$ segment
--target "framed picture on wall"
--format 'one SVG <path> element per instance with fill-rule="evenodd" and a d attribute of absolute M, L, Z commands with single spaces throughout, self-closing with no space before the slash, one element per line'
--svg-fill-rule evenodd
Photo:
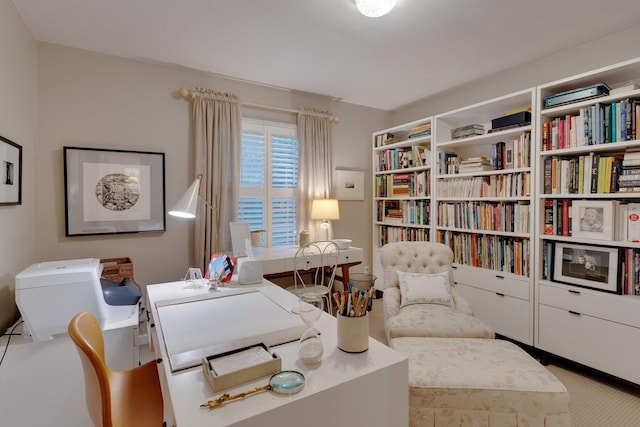
<path fill-rule="evenodd" d="M 22 185 L 22 147 L 6 138 L 0 136 L 0 166 L 1 170 L 0 191 L 0 205 L 21 205 Z"/>
<path fill-rule="evenodd" d="M 64 147 L 65 222 L 66 236 L 94 235 L 151 232 L 162 232 L 166 231 L 164 153 L 87 148 Z"/>
<path fill-rule="evenodd" d="M 336 179 L 334 185 L 334 190 L 335 198 L 339 200 L 364 200 L 364 171 L 358 170 L 348 170 L 336 168 Z"/>

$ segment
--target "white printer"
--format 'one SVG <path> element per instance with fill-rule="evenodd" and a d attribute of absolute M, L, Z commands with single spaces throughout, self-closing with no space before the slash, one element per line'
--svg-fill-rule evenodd
<path fill-rule="evenodd" d="M 25 323 L 25 331 L 31 335 L 34 341 L 43 341 L 52 339 L 54 335 L 66 333 L 71 318 L 80 311 L 90 311 L 96 316 L 103 330 L 109 329 L 109 325 L 138 316 L 139 298 L 127 298 L 125 302 L 113 302 L 114 287 L 105 288 L 101 283 L 102 266 L 99 259 L 79 259 L 36 263 L 16 275 L 15 284 L 16 302 Z"/>

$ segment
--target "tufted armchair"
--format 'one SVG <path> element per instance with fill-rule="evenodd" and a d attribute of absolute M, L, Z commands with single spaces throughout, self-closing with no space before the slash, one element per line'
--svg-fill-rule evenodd
<path fill-rule="evenodd" d="M 384 245 L 381 249 L 380 258 L 383 269 L 384 289 L 383 297 L 384 325 L 387 340 L 400 337 L 446 337 L 469 338 L 495 338 L 495 333 L 491 328 L 473 316 L 472 306 L 456 291 L 452 278 L 451 266 L 453 261 L 453 252 L 449 247 L 441 243 L 425 242 L 397 242 Z M 433 278 L 441 279 L 442 294 L 446 293 L 447 298 L 443 298 L 439 294 L 435 304 L 429 299 L 409 299 L 410 294 L 408 290 L 432 286 Z M 398 278 L 402 278 L 402 287 Z M 403 291 L 406 298 L 403 302 Z M 408 283 L 414 288 L 408 288 Z"/>

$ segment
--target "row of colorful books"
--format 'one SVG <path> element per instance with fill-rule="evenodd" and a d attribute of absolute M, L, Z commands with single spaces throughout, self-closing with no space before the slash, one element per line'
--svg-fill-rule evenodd
<path fill-rule="evenodd" d="M 630 191 L 630 185 L 636 182 L 628 182 L 620 186 L 619 175 L 629 173 L 622 171 L 622 156 L 614 154 L 598 154 L 593 152 L 587 155 L 568 157 L 557 156 L 545 157 L 543 165 L 543 188 L 544 194 L 591 194 L 614 193 L 620 191 Z M 640 170 L 637 183 L 640 187 Z"/>
<path fill-rule="evenodd" d="M 500 203 L 471 201 L 472 202 L 443 202 L 438 205 L 438 210 L 437 225 L 443 227 L 458 228 L 462 228 L 470 230 L 508 232 L 523 233 L 528 233 L 530 229 L 530 207 L 528 202 L 516 202 Z"/>
<path fill-rule="evenodd" d="M 473 233 L 464 233 L 449 231 L 437 231 L 436 240 L 451 247 L 454 253 L 454 262 L 496 271 L 506 272 L 528 277 L 530 273 L 530 245 L 529 240 L 489 235 L 480 235 Z"/>
<path fill-rule="evenodd" d="M 414 147 L 398 148 L 375 152 L 376 160 L 376 171 L 386 171 L 410 168 L 413 167 L 426 166 L 430 164 L 430 159 L 431 153 L 428 148 L 420 146 L 412 146 Z"/>
<path fill-rule="evenodd" d="M 426 200 L 385 200 L 383 201 L 378 201 L 377 212 L 377 221 L 382 222 L 388 222 L 402 224 L 429 225 L 430 221 L 430 203 Z"/>
<path fill-rule="evenodd" d="M 388 243 L 404 241 L 430 241 L 429 233 L 429 229 L 423 228 L 410 228 L 399 226 L 399 227 L 383 225 L 385 226 L 377 226 L 378 244 L 380 247 Z"/>
<path fill-rule="evenodd" d="M 430 186 L 430 170 L 424 170 L 419 172 L 409 173 L 394 174 L 376 177 L 376 197 L 426 197 L 431 193 Z"/>
<path fill-rule="evenodd" d="M 500 197 L 529 197 L 531 185 L 529 172 L 523 172 L 519 173 L 515 173 L 475 177 L 465 177 L 438 181 L 437 194 L 439 197 L 448 198 L 452 197 L 459 198 Z"/>
<path fill-rule="evenodd" d="M 517 168 L 527 168 L 531 166 L 530 148 L 531 142 L 530 132 L 524 132 L 516 138 L 510 140 L 498 142 L 492 145 L 492 164 L 494 170 L 501 170 Z"/>
<path fill-rule="evenodd" d="M 542 124 L 542 150 L 550 150 L 635 140 L 639 134 L 638 127 L 640 123 L 640 101 L 633 99 L 625 99 L 620 101 L 609 104 L 596 103 L 592 106 L 581 108 L 578 114 L 559 117 L 549 122 Z"/>

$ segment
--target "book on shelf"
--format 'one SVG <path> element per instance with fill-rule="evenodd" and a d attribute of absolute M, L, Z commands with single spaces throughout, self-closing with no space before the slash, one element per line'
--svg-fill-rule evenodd
<path fill-rule="evenodd" d="M 412 183 L 413 174 L 394 174 L 392 178 L 392 196 L 409 196 Z"/>
<path fill-rule="evenodd" d="M 636 248 L 627 248 L 622 250 L 621 259 L 621 270 L 622 270 L 620 287 L 621 289 L 621 293 L 627 295 L 640 295 L 640 249 Z"/>
<path fill-rule="evenodd" d="M 474 164 L 464 165 L 460 164 L 458 168 L 458 172 L 461 173 L 466 173 L 479 172 L 490 171 L 494 170 L 492 165 L 478 164 Z"/>
<path fill-rule="evenodd" d="M 425 171 L 416 174 L 416 179 L 415 177 L 416 184 L 415 197 L 426 197 L 429 193 L 429 174 Z"/>
<path fill-rule="evenodd" d="M 431 134 L 431 123 L 425 123 L 425 124 L 412 128 L 409 132 L 407 137 L 408 139 L 417 138 L 425 136 L 430 136 Z"/>
<path fill-rule="evenodd" d="M 544 202 L 544 217 L 543 234 L 547 235 L 551 235 L 555 234 L 554 231 L 554 205 L 553 200 L 546 199 Z"/>
<path fill-rule="evenodd" d="M 553 158 L 549 157 L 544 158 L 543 173 L 543 194 L 552 194 L 553 186 L 553 180 L 552 182 L 553 174 Z"/>
<path fill-rule="evenodd" d="M 395 134 L 386 132 L 381 134 L 376 135 L 375 139 L 376 143 L 376 147 L 381 147 L 385 145 L 391 144 L 396 142 Z"/>
<path fill-rule="evenodd" d="M 426 166 L 430 165 L 430 158 L 431 152 L 429 148 L 420 146 L 412 146 L 412 166 Z"/>
<path fill-rule="evenodd" d="M 438 153 L 439 173 L 442 174 L 452 174 L 457 172 L 457 168 L 458 158 L 457 154 L 454 152 L 441 151 Z"/>
<path fill-rule="evenodd" d="M 454 139 L 478 135 L 484 135 L 485 132 L 484 125 L 472 124 L 452 129 L 451 130 L 451 138 Z"/>
<path fill-rule="evenodd" d="M 496 143 L 492 144 L 492 158 L 491 160 L 494 170 L 500 170 L 505 169 L 504 160 L 504 154 L 505 142 L 501 141 Z"/>
<path fill-rule="evenodd" d="M 640 242 L 640 203 L 629 203 L 627 207 L 627 241 L 636 242 Z"/>

